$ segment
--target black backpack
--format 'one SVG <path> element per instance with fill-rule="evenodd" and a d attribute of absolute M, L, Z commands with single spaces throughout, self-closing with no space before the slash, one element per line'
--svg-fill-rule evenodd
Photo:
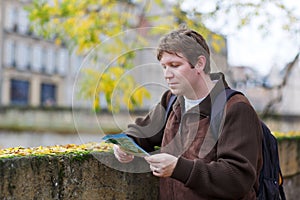
<path fill-rule="evenodd" d="M 263 154 L 263 165 L 260 173 L 259 182 L 259 190 L 257 195 L 257 199 L 262 200 L 286 200 L 283 185 L 283 177 L 281 171 L 279 160 L 278 151 L 277 139 L 273 136 L 271 132 L 264 122 L 261 121 L 261 124 L 263 132 L 263 142 L 262 146 Z M 221 121 L 223 116 L 224 108 L 226 103 L 230 98 L 236 94 L 242 94 L 241 92 L 228 88 L 227 88 L 217 96 L 214 102 L 212 107 L 210 128 L 216 140 L 218 137 Z M 165 120 L 167 119 L 170 113 L 172 106 L 176 99 L 176 96 L 172 94 L 169 100 L 166 110 Z"/>

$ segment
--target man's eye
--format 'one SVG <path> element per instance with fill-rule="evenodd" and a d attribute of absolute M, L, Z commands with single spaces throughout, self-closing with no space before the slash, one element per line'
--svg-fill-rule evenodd
<path fill-rule="evenodd" d="M 165 69 L 168 67 L 176 68 L 180 66 L 180 64 L 172 64 L 168 65 L 162 65 L 162 68 Z"/>
<path fill-rule="evenodd" d="M 178 64 L 172 64 L 169 66 L 174 67 L 178 67 L 180 65 Z"/>

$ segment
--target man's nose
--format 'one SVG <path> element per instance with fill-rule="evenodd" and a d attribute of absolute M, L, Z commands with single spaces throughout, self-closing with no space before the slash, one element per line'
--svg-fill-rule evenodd
<path fill-rule="evenodd" d="M 165 79 L 169 79 L 173 77 L 174 75 L 174 74 L 171 67 L 166 66 L 164 70 L 164 75 Z"/>

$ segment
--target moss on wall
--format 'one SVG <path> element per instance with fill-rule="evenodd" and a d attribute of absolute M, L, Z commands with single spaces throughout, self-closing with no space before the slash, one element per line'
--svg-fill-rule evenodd
<path fill-rule="evenodd" d="M 133 165 L 120 164 L 115 159 L 111 153 L 99 153 L 77 155 L 79 154 L 72 154 L 56 156 L 29 156 L 4 159 L 0 159 L 0 174 L 1 178 L 0 187 L 0 199 L 48 199 L 73 200 L 71 199 L 86 200 L 101 199 L 105 200 L 116 199 L 157 199 L 158 195 L 158 179 L 150 173 L 131 173 L 125 172 L 127 167 L 129 172 Z M 124 171 L 115 170 L 102 163 L 104 161 L 113 165 L 123 165 Z M 136 160 L 135 166 L 139 168 L 148 168 L 147 164 L 142 160 Z M 99 155 L 102 162 L 99 161 Z"/>
<path fill-rule="evenodd" d="M 150 172 L 148 164 L 142 159 L 136 158 L 132 164 L 120 164 L 114 157 L 112 153 L 106 152 L 90 152 L 80 153 L 72 152 L 62 155 L 24 156 L 0 159 L 0 199 L 32 199 L 87 200 L 101 199 L 105 200 L 116 199 L 120 200 L 124 199 L 128 200 L 145 199 L 158 199 L 158 178 L 154 177 Z M 294 140 L 290 139 L 284 139 L 279 141 L 279 153 L 282 171 L 284 176 L 284 185 L 287 199 L 292 200 L 296 200 L 300 199 L 299 189 L 300 185 L 299 177 L 300 175 L 300 140 Z"/>

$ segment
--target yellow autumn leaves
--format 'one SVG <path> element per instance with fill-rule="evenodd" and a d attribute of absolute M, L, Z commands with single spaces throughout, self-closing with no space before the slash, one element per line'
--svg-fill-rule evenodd
<path fill-rule="evenodd" d="M 272 134 L 277 138 L 300 138 L 300 131 L 290 131 L 286 132 L 272 131 Z"/>
<path fill-rule="evenodd" d="M 111 1 L 105 0 L 60 0 L 61 1 L 55 0 L 51 4 L 44 1 L 34 0 L 31 5 L 27 7 L 32 26 L 37 32 L 46 37 L 55 37 L 55 42 L 59 45 L 63 41 L 67 41 L 69 46 L 76 46 L 78 53 L 83 53 L 101 42 L 100 37 L 102 35 L 106 35 L 111 36 L 119 33 L 123 31 L 124 25 L 122 24 L 126 23 L 134 18 L 132 8 L 124 4 L 121 10 L 120 10 L 116 0 Z"/>
<path fill-rule="evenodd" d="M 115 112 L 119 111 L 120 107 L 123 105 L 130 110 L 139 105 L 142 105 L 145 97 L 150 99 L 150 93 L 143 87 L 138 87 L 135 81 L 132 76 L 124 75 L 126 71 L 125 69 L 120 67 L 115 66 L 107 69 L 108 72 L 102 73 L 93 69 L 87 69 L 83 70 L 84 76 L 82 82 L 81 95 L 89 99 L 93 99 L 93 109 L 97 111 L 100 109 L 101 102 L 100 95 L 104 96 L 105 103 L 107 103 L 107 108 L 111 111 Z"/>
<path fill-rule="evenodd" d="M 78 145 L 74 144 L 60 145 L 50 146 L 44 147 L 42 146 L 30 148 L 19 147 L 15 147 L 3 149 L 0 149 L 0 160 L 1 158 L 14 157 L 22 156 L 39 155 L 57 155 L 75 152 L 77 153 L 92 152 L 98 151 L 99 152 L 107 152 L 111 150 L 112 146 L 113 145 L 108 143 L 102 142 L 98 143 L 94 142 L 93 142 Z"/>
<path fill-rule="evenodd" d="M 138 85 L 133 78 L 128 75 L 124 76 L 127 71 L 134 67 L 133 62 L 136 55 L 133 49 L 141 49 L 148 42 L 147 37 L 137 31 L 131 35 L 126 35 L 127 30 L 139 28 L 144 28 L 143 23 L 156 28 L 149 29 L 146 35 L 151 37 L 156 34 L 162 35 L 172 29 L 176 28 L 181 22 L 185 22 L 189 28 L 199 30 L 205 37 L 211 41 L 213 49 L 218 52 L 225 47 L 224 38 L 213 33 L 203 26 L 197 18 L 191 19 L 175 5 L 170 14 L 165 16 L 149 14 L 148 12 L 155 5 L 163 5 L 162 0 L 157 0 L 146 3 L 142 1 L 92 0 L 58 0 L 48 1 L 34 0 L 26 8 L 33 30 L 42 36 L 51 39 L 58 45 L 65 45 L 71 50 L 76 50 L 78 54 L 85 56 L 100 46 L 101 52 L 94 56 L 109 56 L 110 61 L 115 61 L 111 67 L 104 72 L 100 72 L 87 65 L 88 69 L 82 70 L 84 78 L 80 86 L 80 93 L 84 98 L 92 100 L 93 110 L 99 110 L 103 103 L 112 111 L 118 111 L 124 104 L 128 109 L 132 109 L 143 104 L 143 100 L 150 97 L 149 93 L 145 88 Z M 108 37 L 110 41 L 109 44 L 105 45 Z M 104 60 L 100 60 L 102 65 Z M 100 98 L 101 94 L 105 98 Z"/>
<path fill-rule="evenodd" d="M 14 147 L 2 149 L 0 149 L 0 159 L 2 158 L 15 157 L 23 156 L 42 155 L 58 155 L 72 153 L 77 153 L 100 152 L 111 152 L 113 144 L 102 141 L 103 142 L 91 142 L 83 144 L 75 145 L 77 144 L 58 145 L 50 146 L 43 147 L 43 146 L 28 148 L 20 147 Z M 291 139 L 300 137 L 300 131 L 296 131 L 282 132 L 275 131 L 271 133 L 276 136 L 275 137 L 279 139 L 282 138 L 289 138 Z"/>
<path fill-rule="evenodd" d="M 85 55 L 100 45 L 100 51 L 95 57 L 104 55 L 108 55 L 112 61 L 117 56 L 116 63 L 103 73 L 89 66 L 81 72 L 84 77 L 81 83 L 80 95 L 85 98 L 92 100 L 93 110 L 100 110 L 100 105 L 107 104 L 108 109 L 112 111 L 118 111 L 123 104 L 130 109 L 143 104 L 143 99 L 150 97 L 149 93 L 144 87 L 139 87 L 131 76 L 124 76 L 127 70 L 133 67 L 132 62 L 135 53 L 131 53 L 131 48 L 136 48 L 135 43 L 140 40 L 138 34 L 134 40 L 126 43 L 124 38 L 120 39 L 114 36 L 135 25 L 130 23 L 135 21 L 134 10 L 135 8 L 132 3 L 107 0 L 54 0 L 51 4 L 44 1 L 34 0 L 31 5 L 27 7 L 31 24 L 38 33 L 47 38 L 53 38 L 57 45 L 65 44 L 72 49 L 76 49 L 78 54 Z M 110 44 L 104 46 L 104 41 L 111 37 L 112 39 Z M 100 64 L 103 64 L 104 60 L 99 60 Z M 105 98 L 100 98 L 101 94 Z"/>

